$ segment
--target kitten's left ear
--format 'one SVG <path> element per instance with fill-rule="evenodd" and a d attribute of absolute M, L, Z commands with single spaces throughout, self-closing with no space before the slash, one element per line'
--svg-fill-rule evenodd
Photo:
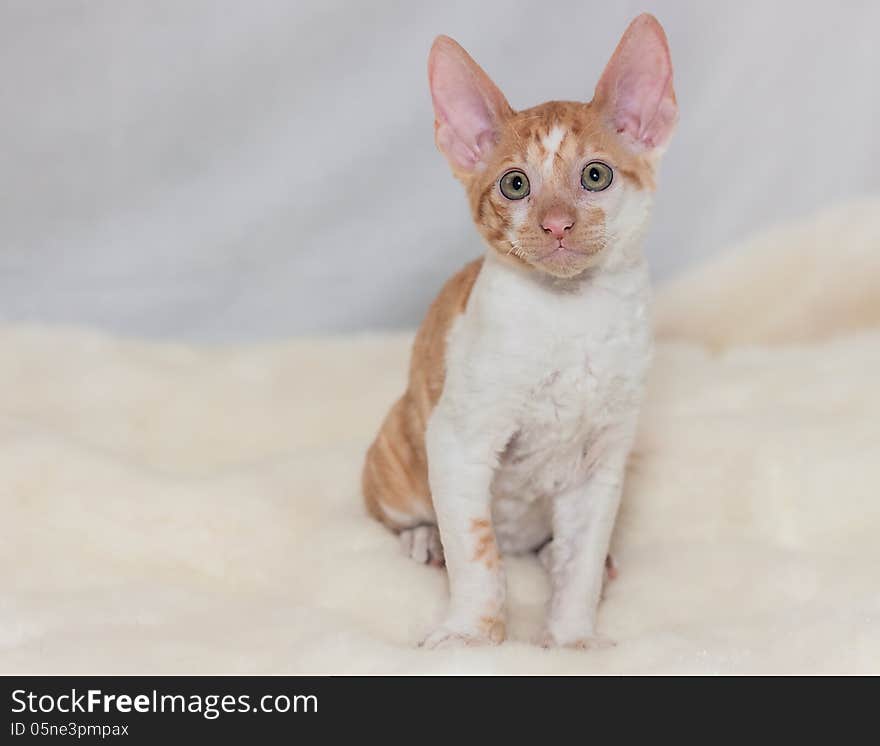
<path fill-rule="evenodd" d="M 449 37 L 440 36 L 435 41 L 430 52 L 428 65 L 429 81 L 435 116 L 435 139 L 438 147 L 444 154 L 457 175 L 469 174 L 484 165 L 496 143 L 502 121 L 513 112 L 504 96 L 487 75 L 462 47 Z"/>
<path fill-rule="evenodd" d="M 627 140 L 634 150 L 661 153 L 671 136 L 678 118 L 678 109 L 672 84 L 673 72 L 666 36 L 659 22 L 651 14 L 642 14 L 632 21 L 621 39 L 596 88 L 593 104 L 603 111 L 610 125 Z"/>

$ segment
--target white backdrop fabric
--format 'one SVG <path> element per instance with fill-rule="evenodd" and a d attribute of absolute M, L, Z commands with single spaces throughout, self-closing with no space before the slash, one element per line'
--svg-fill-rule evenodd
<path fill-rule="evenodd" d="M 446 275 L 481 251 L 459 187 L 434 148 L 425 61 L 432 38 L 440 32 L 455 36 L 495 78 L 516 108 L 551 99 L 590 98 L 597 77 L 629 20 L 644 9 L 654 12 L 668 30 L 682 121 L 665 163 L 648 252 L 657 277 L 666 277 L 759 227 L 880 187 L 878 2 L 652 1 L 610 3 L 587 0 L 452 2 L 355 2 L 267 0 L 6 0 L 0 7 L 0 195 L 0 319 L 91 324 L 127 334 L 207 340 L 249 340 L 299 334 L 415 325 Z"/>

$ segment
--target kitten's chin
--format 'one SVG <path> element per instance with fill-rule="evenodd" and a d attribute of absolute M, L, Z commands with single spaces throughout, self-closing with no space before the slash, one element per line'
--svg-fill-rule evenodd
<path fill-rule="evenodd" d="M 604 244 L 597 244 L 584 249 L 572 249 L 565 247 L 545 250 L 541 252 L 525 251 L 517 247 L 507 250 L 490 240 L 489 245 L 495 250 L 495 254 L 502 262 L 557 279 L 572 279 L 597 268 L 604 260 L 606 252 Z"/>
<path fill-rule="evenodd" d="M 593 269 L 601 263 L 603 253 L 601 247 L 590 251 L 581 251 L 561 247 L 534 259 L 529 262 L 534 268 L 553 277 L 568 279 L 576 277 L 589 270 Z"/>

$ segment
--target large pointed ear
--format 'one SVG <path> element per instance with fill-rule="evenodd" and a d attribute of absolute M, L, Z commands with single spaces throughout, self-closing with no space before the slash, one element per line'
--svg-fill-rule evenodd
<path fill-rule="evenodd" d="M 603 112 L 611 126 L 626 139 L 633 148 L 639 151 L 662 151 L 668 142 L 678 118 L 678 110 L 673 87 L 673 71 L 666 36 L 659 22 L 651 14 L 641 14 L 629 25 L 605 69 L 596 89 L 593 102 Z"/>
<path fill-rule="evenodd" d="M 448 160 L 455 173 L 470 173 L 484 165 L 496 143 L 501 123 L 512 111 L 504 96 L 487 75 L 473 60 L 462 47 L 449 37 L 439 35 L 431 48 L 428 65 L 429 81 L 435 116 L 435 138 L 438 147 Z"/>

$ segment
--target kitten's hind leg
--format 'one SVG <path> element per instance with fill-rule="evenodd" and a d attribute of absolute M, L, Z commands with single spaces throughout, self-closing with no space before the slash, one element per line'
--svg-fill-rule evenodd
<path fill-rule="evenodd" d="M 443 547 L 440 538 L 439 529 L 434 525 L 427 524 L 401 530 L 399 534 L 400 541 L 404 554 L 419 563 L 439 567 L 444 566 L 445 562 Z"/>
<path fill-rule="evenodd" d="M 519 555 L 536 551 L 550 539 L 552 527 L 551 520 L 551 506 L 549 500 L 526 501 L 501 495 L 494 499 L 492 506 L 492 514 L 498 545 L 502 554 Z"/>
<path fill-rule="evenodd" d="M 547 541 L 544 545 L 537 550 L 537 557 L 543 568 L 549 573 L 552 567 L 552 539 Z M 604 584 L 616 579 L 618 575 L 618 569 L 613 556 L 609 553 L 606 557 L 605 564 L 605 571 Z"/>

